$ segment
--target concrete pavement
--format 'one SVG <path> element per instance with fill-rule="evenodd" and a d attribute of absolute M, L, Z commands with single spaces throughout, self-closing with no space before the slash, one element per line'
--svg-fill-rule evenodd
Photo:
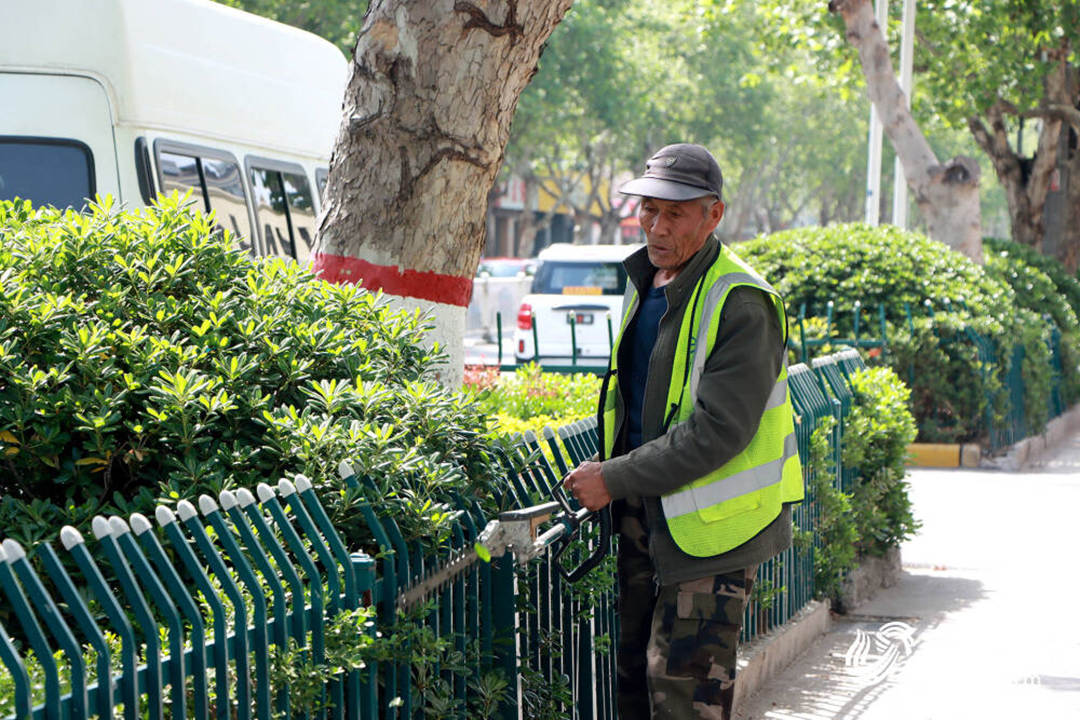
<path fill-rule="evenodd" d="M 924 524 L 919 534 L 901 547 L 904 572 L 899 583 L 845 616 L 835 616 L 831 629 L 786 670 L 740 704 L 735 716 L 741 720 L 894 720 L 950 720 L 956 718 L 1080 718 L 1080 434 L 1072 434 L 1035 467 L 1021 472 L 986 470 L 911 470 L 910 483 L 916 515 Z"/>

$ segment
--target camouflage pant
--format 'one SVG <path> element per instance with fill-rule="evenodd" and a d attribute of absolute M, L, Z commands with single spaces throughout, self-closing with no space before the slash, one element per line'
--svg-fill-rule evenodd
<path fill-rule="evenodd" d="M 757 567 L 656 588 L 643 534 L 635 531 L 633 518 L 624 518 L 620 524 L 619 565 L 619 609 L 620 633 L 617 651 L 617 701 L 620 720 L 730 720 L 734 696 L 736 651 L 745 606 Z"/>

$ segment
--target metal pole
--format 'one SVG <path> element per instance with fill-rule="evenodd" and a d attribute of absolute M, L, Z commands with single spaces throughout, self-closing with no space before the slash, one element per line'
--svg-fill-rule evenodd
<path fill-rule="evenodd" d="M 910 111 L 913 86 L 913 45 L 916 11 L 915 0 L 905 0 L 902 17 L 903 29 L 901 47 L 901 71 L 900 84 Z M 899 156 L 895 158 L 894 173 L 893 225 L 904 229 L 908 228 L 908 189 L 905 175 Z"/>
<path fill-rule="evenodd" d="M 870 120 L 867 180 L 866 221 L 868 225 L 878 225 L 880 217 L 880 194 L 882 142 L 883 128 L 876 110 L 871 103 Z M 876 20 L 887 41 L 887 22 L 888 0 L 876 0 Z"/>

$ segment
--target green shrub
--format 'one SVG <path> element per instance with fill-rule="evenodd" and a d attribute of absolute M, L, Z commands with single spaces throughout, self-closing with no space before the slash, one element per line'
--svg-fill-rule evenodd
<path fill-rule="evenodd" d="M 1013 343 L 1020 342 L 1025 350 L 1022 372 L 1027 383 L 1025 400 L 1030 432 L 1039 432 L 1046 420 L 1051 378 L 1047 362 L 1048 326 L 1037 313 L 1056 312 L 1067 320 L 1071 317 L 1063 304 L 1034 310 L 1026 308 L 992 261 L 986 270 L 925 236 L 891 227 L 856 224 L 792 230 L 758 238 L 738 246 L 737 252 L 773 282 L 786 298 L 792 320 L 793 338 L 799 339 L 794 321 L 804 303 L 809 315 L 824 316 L 826 303 L 835 302 L 832 337 L 852 335 L 855 303 L 861 302 L 864 333 L 878 334 L 877 308 L 884 305 L 889 346 L 883 359 L 912 386 L 912 404 L 922 441 L 964 441 L 986 436 L 991 426 L 1003 426 L 1010 405 L 1001 383 L 1011 360 Z M 820 320 L 811 325 L 811 335 L 823 336 Z M 980 348 L 975 341 L 975 335 L 988 341 Z"/>
<path fill-rule="evenodd" d="M 835 459 L 830 442 L 836 423 L 832 416 L 825 416 L 812 434 L 810 444 L 810 460 L 804 473 L 807 477 L 809 510 L 817 519 L 816 532 L 810 535 L 796 531 L 796 544 L 814 543 L 814 580 L 815 594 L 819 597 L 834 598 L 839 595 L 846 572 L 857 566 L 858 529 L 852 515 L 851 496 L 838 488 Z"/>
<path fill-rule="evenodd" d="M 485 420 L 475 402 L 431 383 L 427 373 L 442 356 L 425 348 L 426 320 L 417 313 L 394 312 L 379 297 L 354 286 L 324 283 L 290 261 L 251 259 L 175 196 L 155 208 L 125 213 L 97 204 L 85 214 L 0 202 L 0 451 L 5 471 L 0 482 L 0 529 L 25 544 L 50 537 L 65 523 L 84 527 L 94 514 L 152 512 L 153 506 L 301 473 L 310 477 L 343 536 L 360 545 L 369 539 L 356 513 L 356 494 L 345 491 L 337 476 L 336 465 L 347 457 L 374 483 L 378 513 L 393 514 L 409 537 L 437 538 L 447 527 L 453 491 L 484 495 L 498 467 L 490 457 Z"/>
<path fill-rule="evenodd" d="M 1049 316 L 1059 334 L 1059 348 L 1061 353 L 1063 401 L 1068 405 L 1080 400 L 1080 324 L 1076 311 L 1080 304 L 1080 281 L 1069 275 L 1062 264 L 1055 259 L 1044 256 L 1030 248 L 1005 240 L 987 239 L 984 246 L 987 272 L 1010 286 L 1016 294 L 1018 305 L 1040 316 Z M 1032 322 L 1026 326 L 1029 331 L 1040 324 Z M 1028 398 L 1028 406 L 1042 398 Z M 1025 366 L 1025 373 L 1032 372 Z"/>
<path fill-rule="evenodd" d="M 850 413 L 846 419 L 843 446 L 843 464 L 858 470 L 852 492 L 851 504 L 858 533 L 858 550 L 861 555 L 881 555 L 915 533 L 920 525 L 914 518 L 905 480 L 907 448 L 917 435 L 914 419 L 908 408 L 909 390 L 891 369 L 881 367 L 862 370 L 852 375 L 851 384 L 855 396 Z"/>
<path fill-rule="evenodd" d="M 1039 271 L 1047 277 L 1057 290 L 1057 295 L 1069 305 L 1076 316 L 1080 316 L 1080 279 L 1068 272 L 1064 265 L 1055 258 L 1044 255 L 1033 248 L 1009 240 L 994 238 L 984 238 L 984 252 L 986 256 L 994 255 L 1007 258 L 1011 261 L 1018 261 Z M 1055 321 L 1060 319 L 1055 315 Z M 1052 298 L 1053 303 L 1057 298 Z"/>

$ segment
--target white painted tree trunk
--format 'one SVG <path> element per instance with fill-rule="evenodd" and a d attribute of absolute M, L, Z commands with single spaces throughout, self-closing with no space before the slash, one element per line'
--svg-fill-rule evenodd
<path fill-rule="evenodd" d="M 484 243 L 486 200 L 500 166 L 519 96 L 533 74 L 544 43 L 573 0 L 372 0 L 358 39 L 345 96 L 341 129 L 332 155 L 324 209 L 320 219 L 314 266 L 326 279 L 336 282 L 359 282 L 370 289 L 381 289 L 407 307 L 419 307 L 431 312 L 436 329 L 432 337 L 449 351 L 449 364 L 439 375 L 444 384 L 459 385 L 462 377 L 465 316 L 475 271 Z"/>
<path fill-rule="evenodd" d="M 847 39 L 858 51 L 870 98 L 903 167 L 906 180 L 928 225 L 930 236 L 981 264 L 983 260 L 981 232 L 981 210 L 979 202 L 979 167 L 975 159 L 959 156 L 943 164 L 939 162 L 910 112 L 892 64 L 886 39 L 876 20 L 871 0 L 831 0 L 829 10 L 840 13 L 845 22 Z"/>

